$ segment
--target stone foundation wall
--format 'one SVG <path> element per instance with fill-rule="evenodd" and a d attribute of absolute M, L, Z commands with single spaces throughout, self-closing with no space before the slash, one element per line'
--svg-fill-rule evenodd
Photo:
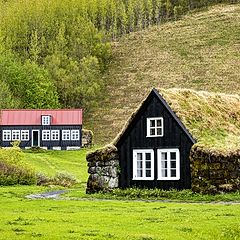
<path fill-rule="evenodd" d="M 118 187 L 119 185 L 118 172 L 119 174 L 119 158 L 118 151 L 116 147 L 112 145 L 107 145 L 107 146 L 94 152 L 89 153 L 86 158 L 88 163 L 88 169 L 89 177 L 88 179 L 86 192 L 89 193 L 94 193 L 100 191 L 110 191 L 113 189 Z"/>
<path fill-rule="evenodd" d="M 221 153 L 215 151 L 209 150 L 204 149 L 198 146 L 194 146 L 191 151 L 190 159 L 191 163 L 192 186 L 192 190 L 196 192 L 209 193 L 213 193 L 233 191 L 240 190 L 240 150 L 235 152 Z"/>
<path fill-rule="evenodd" d="M 93 132 L 91 130 L 83 129 L 82 130 L 82 147 L 91 147 L 93 143 Z"/>

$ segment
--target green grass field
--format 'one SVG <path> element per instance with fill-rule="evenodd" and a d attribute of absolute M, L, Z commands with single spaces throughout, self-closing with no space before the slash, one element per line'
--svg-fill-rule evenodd
<path fill-rule="evenodd" d="M 148 240 L 157 239 L 165 240 L 180 239 L 185 240 L 189 239 L 216 240 L 235 240 L 240 239 L 240 205 L 202 204 L 169 203 L 155 202 L 123 201 L 110 200 L 106 201 L 92 200 L 77 201 L 61 200 L 28 200 L 23 197 L 28 193 L 43 190 L 35 187 L 2 187 L 0 194 L 1 213 L 0 224 L 0 239 L 125 239 Z"/>
<path fill-rule="evenodd" d="M 119 197 L 108 195 L 99 194 L 95 195 L 86 195 L 85 191 L 87 176 L 87 171 L 85 155 L 88 150 L 82 150 L 80 151 L 49 151 L 38 153 L 25 152 L 25 158 L 27 162 L 37 170 L 52 176 L 57 172 L 62 171 L 66 171 L 74 175 L 82 183 L 70 188 L 68 193 L 64 194 L 62 200 L 51 200 L 47 199 L 31 200 L 25 198 L 26 195 L 34 193 L 40 193 L 57 189 L 62 189 L 62 187 L 22 186 L 0 187 L 0 204 L 1 208 L 0 227 L 0 239 L 96 239 L 115 239 L 152 240 L 156 239 L 163 240 L 181 239 L 224 240 L 235 240 L 240 239 L 240 205 L 228 203 L 223 204 L 217 203 L 197 203 L 196 201 L 211 200 L 231 200 L 240 201 L 239 193 L 223 197 L 202 198 L 196 197 L 188 200 L 194 201 L 196 203 L 181 203 L 178 201 L 187 201 L 189 192 L 184 196 L 184 192 L 175 195 L 175 202 L 153 201 L 146 199 Z M 73 200 L 73 196 L 79 198 L 78 200 Z M 167 197 L 161 199 L 165 201 Z"/>
<path fill-rule="evenodd" d="M 88 175 L 86 170 L 87 168 L 87 162 L 85 159 L 86 153 L 91 150 L 87 149 L 84 149 L 80 151 L 49 151 L 30 153 L 32 152 L 25 152 L 25 161 L 38 171 L 49 176 L 53 176 L 58 172 L 64 172 L 66 171 L 72 174 L 79 182 L 84 182 L 85 184 Z"/>

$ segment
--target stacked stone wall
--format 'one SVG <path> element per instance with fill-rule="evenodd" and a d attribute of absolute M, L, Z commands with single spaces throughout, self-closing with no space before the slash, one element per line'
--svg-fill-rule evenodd
<path fill-rule="evenodd" d="M 240 150 L 235 152 L 220 153 L 220 152 L 202 148 L 198 146 L 194 146 L 191 151 L 190 158 L 191 165 L 192 185 L 192 190 L 196 192 L 209 193 L 213 193 L 233 191 L 240 190 Z"/>
<path fill-rule="evenodd" d="M 119 168 L 119 158 L 118 151 L 116 147 L 112 145 L 107 145 L 107 146 L 94 152 L 89 153 L 86 158 L 88 163 L 88 170 L 89 176 L 87 184 L 87 188 L 86 192 L 89 193 L 93 193 L 101 191 L 110 191 L 115 188 L 119 186 L 118 178 Z"/>
<path fill-rule="evenodd" d="M 91 130 L 83 129 L 82 130 L 82 147 L 91 147 L 93 143 L 93 132 Z"/>

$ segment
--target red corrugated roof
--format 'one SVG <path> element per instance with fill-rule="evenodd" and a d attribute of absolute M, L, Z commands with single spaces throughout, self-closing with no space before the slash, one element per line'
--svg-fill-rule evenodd
<path fill-rule="evenodd" d="M 51 125 L 82 125 L 82 109 L 69 109 L 49 110 L 51 109 L 46 110 L 14 109 L 9 109 L 5 110 L 0 110 L 0 125 L 41 125 L 41 117 L 42 115 L 46 115 L 51 116 Z"/>

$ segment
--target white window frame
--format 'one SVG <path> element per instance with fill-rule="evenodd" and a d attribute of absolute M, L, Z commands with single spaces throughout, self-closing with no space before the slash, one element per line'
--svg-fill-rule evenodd
<path fill-rule="evenodd" d="M 47 115 L 43 116 L 45 115 L 42 115 L 42 125 L 50 125 L 51 121 L 51 116 Z"/>
<path fill-rule="evenodd" d="M 154 150 L 152 149 L 133 149 L 133 180 L 154 180 Z M 138 153 L 142 153 L 143 158 L 142 161 L 143 161 L 142 166 L 143 175 L 142 177 L 138 177 L 137 174 L 137 169 L 138 171 L 137 164 L 137 155 Z M 151 175 L 150 177 L 146 177 L 146 153 L 150 153 L 151 155 L 151 160 L 150 158 L 151 164 Z"/>
<path fill-rule="evenodd" d="M 2 140 L 5 141 L 11 141 L 11 130 L 3 130 L 2 133 Z"/>
<path fill-rule="evenodd" d="M 79 129 L 73 129 L 75 130 L 71 130 L 71 140 L 75 141 L 80 140 L 80 133 Z"/>
<path fill-rule="evenodd" d="M 163 137 L 164 133 L 164 124 L 163 117 L 155 117 L 153 118 L 147 118 L 147 137 Z M 151 127 L 150 123 L 152 122 L 150 121 L 155 121 L 155 126 L 153 127 Z M 156 122 L 160 120 L 161 122 L 161 126 L 157 126 Z M 151 135 L 151 129 L 155 129 L 155 133 L 154 135 Z M 160 134 L 156 134 L 157 133 L 157 129 L 161 129 L 161 134 L 159 135 Z"/>
<path fill-rule="evenodd" d="M 21 130 L 21 141 L 29 141 L 29 130 Z"/>
<path fill-rule="evenodd" d="M 179 180 L 180 178 L 180 153 L 179 149 L 159 149 L 157 150 L 158 162 L 158 180 Z M 167 153 L 167 176 L 162 176 L 162 158 L 161 160 L 162 153 Z M 171 162 L 170 155 L 172 153 L 176 153 L 176 168 L 171 168 Z M 171 169 L 173 170 L 176 169 L 176 175 L 175 177 L 171 177 Z"/>
<path fill-rule="evenodd" d="M 51 130 L 51 140 L 54 141 L 59 141 L 60 139 L 60 131 L 58 130 Z"/>
<path fill-rule="evenodd" d="M 70 130 L 62 130 L 62 140 L 67 141 L 71 140 L 71 137 Z"/>
<path fill-rule="evenodd" d="M 42 141 L 50 141 L 51 139 L 51 131 L 49 130 L 42 130 Z"/>
<path fill-rule="evenodd" d="M 20 130 L 12 130 L 12 141 L 20 141 L 21 138 L 20 134 Z M 18 137 L 15 137 L 16 136 Z"/>

